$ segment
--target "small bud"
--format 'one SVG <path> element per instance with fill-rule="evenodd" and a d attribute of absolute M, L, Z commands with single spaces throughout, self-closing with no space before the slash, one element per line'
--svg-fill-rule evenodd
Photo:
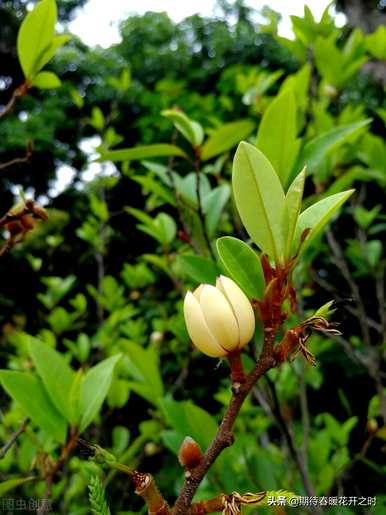
<path fill-rule="evenodd" d="M 162 342 L 164 338 L 164 333 L 160 331 L 153 331 L 150 336 L 150 339 L 151 343 L 158 344 Z"/>
<path fill-rule="evenodd" d="M 182 443 L 179 451 L 178 458 L 180 465 L 189 470 L 195 468 L 200 463 L 202 458 L 202 454 L 201 450 L 199 446 L 191 437 L 187 436 Z"/>
<path fill-rule="evenodd" d="M 83 439 L 79 438 L 77 442 L 77 446 L 79 454 L 83 459 L 87 459 L 92 460 L 100 464 L 116 462 L 116 458 L 111 454 L 107 451 L 98 445 L 87 441 Z"/>
<path fill-rule="evenodd" d="M 378 424 L 376 419 L 374 418 L 372 418 L 367 421 L 367 429 L 370 435 L 371 434 L 375 434 L 378 429 Z"/>

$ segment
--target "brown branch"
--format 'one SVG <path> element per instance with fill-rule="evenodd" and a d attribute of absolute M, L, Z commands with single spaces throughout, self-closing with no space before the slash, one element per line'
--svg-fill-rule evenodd
<path fill-rule="evenodd" d="M 16 164 L 20 164 L 27 163 L 29 162 L 32 155 L 32 142 L 33 141 L 29 140 L 26 147 L 25 156 L 23 157 L 18 157 L 6 162 L 2 163 L 0 163 L 0 171 L 1 171 Z"/>
<path fill-rule="evenodd" d="M 0 450 L 0 459 L 4 458 L 4 457 L 10 448 L 15 444 L 18 437 L 25 431 L 30 420 L 27 416 L 23 421 L 19 429 L 12 434 L 10 438 L 4 445 Z"/>
<path fill-rule="evenodd" d="M 143 473 L 136 471 L 132 472 L 132 477 L 135 487 L 135 493 L 143 498 L 147 506 L 149 515 L 170 515 L 171 513 L 168 505 L 159 490 L 152 475 L 148 473 Z"/>
<path fill-rule="evenodd" d="M 63 448 L 61 454 L 59 458 L 52 468 L 48 473 L 45 478 L 45 489 L 43 497 L 44 501 L 40 506 L 37 512 L 37 515 L 42 515 L 46 513 L 50 510 L 49 502 L 48 501 L 51 495 L 53 484 L 55 477 L 69 457 L 71 453 L 77 445 L 77 431 L 71 431 L 70 436 L 67 443 Z"/>
<path fill-rule="evenodd" d="M 11 97 L 11 98 L 4 108 L 0 113 L 0 118 L 10 113 L 12 110 L 18 98 L 22 97 L 26 95 L 30 86 L 30 84 L 28 80 L 26 80 L 22 85 L 15 89 Z"/>
<path fill-rule="evenodd" d="M 275 360 L 273 356 L 273 343 L 276 335 L 277 327 L 265 332 L 265 338 L 262 352 L 255 367 L 246 377 L 245 382 L 237 385 L 237 388 L 233 388 L 231 400 L 216 434 L 212 442 L 203 456 L 201 461 L 198 466 L 186 474 L 184 483 L 173 510 L 173 515 L 186 515 L 191 513 L 190 506 L 195 493 L 209 469 L 223 450 L 227 447 L 232 445 L 234 441 L 234 436 L 232 432 L 233 426 L 244 401 L 259 378 L 265 374 L 269 369 L 275 366 Z"/>

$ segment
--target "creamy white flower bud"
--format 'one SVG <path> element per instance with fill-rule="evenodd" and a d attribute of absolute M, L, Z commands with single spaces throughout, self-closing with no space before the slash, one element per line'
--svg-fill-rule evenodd
<path fill-rule="evenodd" d="M 253 336 L 255 329 L 255 319 L 251 303 L 235 282 L 223 275 L 217 278 L 216 287 L 205 284 L 200 285 L 194 292 L 188 292 L 185 297 L 184 306 L 184 315 L 188 333 L 195 346 L 205 354 L 212 357 L 222 357 L 233 351 L 239 350 L 247 344 Z"/>

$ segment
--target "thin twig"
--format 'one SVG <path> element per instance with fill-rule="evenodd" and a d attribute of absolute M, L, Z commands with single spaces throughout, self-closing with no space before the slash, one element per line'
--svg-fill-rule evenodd
<path fill-rule="evenodd" d="M 369 347 L 371 346 L 369 327 L 367 321 L 367 315 L 358 286 L 353 279 L 347 262 L 344 256 L 344 254 L 340 245 L 335 238 L 331 230 L 329 228 L 326 232 L 328 243 L 334 255 L 334 261 L 341 271 L 347 283 L 350 288 L 358 308 L 358 318 L 365 345 Z"/>
<path fill-rule="evenodd" d="M 25 431 L 30 420 L 27 416 L 23 421 L 19 429 L 12 434 L 10 438 L 4 445 L 0 450 L 0 459 L 4 458 L 4 457 L 10 448 L 15 444 L 18 437 Z"/>
<path fill-rule="evenodd" d="M 26 80 L 22 85 L 15 89 L 9 101 L 5 106 L 3 110 L 0 113 L 0 118 L 1 118 L 10 113 L 12 110 L 18 98 L 25 96 L 30 86 L 30 83 Z"/>
<path fill-rule="evenodd" d="M 0 163 L 0 171 L 1 171 L 16 164 L 21 164 L 29 162 L 30 159 L 32 155 L 32 142 L 30 139 L 27 143 L 26 147 L 25 156 L 23 157 L 18 157 L 4 163 Z"/>

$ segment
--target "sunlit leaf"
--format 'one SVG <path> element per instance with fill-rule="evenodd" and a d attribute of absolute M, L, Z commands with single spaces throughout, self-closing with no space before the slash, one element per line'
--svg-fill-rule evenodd
<path fill-rule="evenodd" d="M 0 380 L 4 388 L 11 397 L 17 402 L 28 417 L 38 426 L 45 431 L 56 440 L 61 443 L 65 441 L 67 425 L 65 420 L 56 409 L 51 400 L 41 380 L 34 376 L 23 372 L 2 370 L 0 372 Z"/>
<path fill-rule="evenodd" d="M 263 154 L 253 146 L 243 141 L 238 147 L 233 164 L 232 182 L 235 200 L 242 222 L 253 241 L 266 253 L 278 262 L 283 259 L 285 244 L 285 224 L 286 216 L 285 195 L 279 178 L 271 164 Z"/>
<path fill-rule="evenodd" d="M 170 157 L 174 156 L 187 157 L 184 151 L 175 145 L 165 144 L 153 144 L 151 145 L 140 146 L 131 148 L 108 151 L 103 154 L 96 160 L 100 162 L 109 161 L 123 161 L 140 160 L 155 157 Z"/>
<path fill-rule="evenodd" d="M 208 139 L 203 145 L 201 153 L 201 159 L 205 161 L 222 153 L 231 149 L 241 141 L 251 134 L 255 127 L 255 124 L 249 120 L 241 120 L 239 121 L 233 122 L 221 125 Z"/>

